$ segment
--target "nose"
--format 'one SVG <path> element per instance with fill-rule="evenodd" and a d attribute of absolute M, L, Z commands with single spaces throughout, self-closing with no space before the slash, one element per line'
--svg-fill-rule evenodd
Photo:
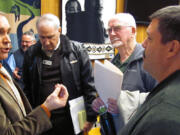
<path fill-rule="evenodd" d="M 6 36 L 5 34 L 3 40 L 4 44 L 10 45 L 11 41 L 10 37 L 7 33 Z"/>
<path fill-rule="evenodd" d="M 21 44 L 21 46 L 24 48 L 29 46 L 26 44 Z"/>
<path fill-rule="evenodd" d="M 24 46 L 27 46 L 28 44 L 28 42 L 23 41 L 20 43 Z"/>
<path fill-rule="evenodd" d="M 109 35 L 115 35 L 114 29 L 111 29 L 111 31 L 109 31 Z"/>
<path fill-rule="evenodd" d="M 113 28 L 111 34 L 114 35 L 115 35 L 114 29 Z"/>
<path fill-rule="evenodd" d="M 143 48 L 146 48 L 147 44 L 147 37 L 143 42 L 142 44 Z"/>
<path fill-rule="evenodd" d="M 48 45 L 50 42 L 48 38 L 44 38 L 44 41 L 43 41 L 45 45 Z"/>

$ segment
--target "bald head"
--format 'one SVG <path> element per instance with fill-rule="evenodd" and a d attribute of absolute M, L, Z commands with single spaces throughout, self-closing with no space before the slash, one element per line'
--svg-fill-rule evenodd
<path fill-rule="evenodd" d="M 60 27 L 60 21 L 58 17 L 52 14 L 48 13 L 49 14 L 45 14 L 40 17 L 37 21 L 36 23 L 37 31 L 41 25 L 54 26 L 55 29 L 59 29 Z"/>
<path fill-rule="evenodd" d="M 47 54 L 47 53 L 52 52 L 54 51 L 58 44 L 60 40 L 60 36 L 61 32 L 60 22 L 57 16 L 56 16 L 52 14 L 45 14 L 41 16 L 38 20 L 36 24 L 38 33 L 39 35 L 40 43 L 41 41 L 43 51 Z"/>

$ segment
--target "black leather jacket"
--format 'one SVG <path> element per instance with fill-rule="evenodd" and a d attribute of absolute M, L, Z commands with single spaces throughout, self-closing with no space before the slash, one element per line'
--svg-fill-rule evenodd
<path fill-rule="evenodd" d="M 60 38 L 61 43 L 60 46 L 60 68 L 61 76 L 63 84 L 67 87 L 69 94 L 69 99 L 73 99 L 78 97 L 82 95 L 84 96 L 86 109 L 87 113 L 87 120 L 91 122 L 96 120 L 96 115 L 94 111 L 92 110 L 91 105 L 92 101 L 95 99 L 96 95 L 96 91 L 94 85 L 94 79 L 92 70 L 92 66 L 87 53 L 80 43 L 76 42 L 70 41 L 68 37 L 61 35 Z M 26 51 L 24 59 L 23 72 L 23 77 L 25 85 L 25 86 L 24 90 L 31 103 L 34 107 L 40 104 L 38 100 L 40 95 L 38 91 L 41 83 L 41 75 L 42 61 L 41 48 L 42 46 L 40 42 L 36 43 L 38 44 L 32 46 Z"/>

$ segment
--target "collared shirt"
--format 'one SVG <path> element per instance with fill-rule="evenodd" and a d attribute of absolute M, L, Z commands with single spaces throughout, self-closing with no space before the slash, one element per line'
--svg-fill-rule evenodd
<path fill-rule="evenodd" d="M 60 45 L 60 37 L 58 41 L 58 42 L 54 50 L 52 51 L 46 51 L 43 47 L 42 45 L 42 48 L 43 52 L 49 57 L 51 57 L 53 55 L 54 51 L 58 49 Z"/>
<path fill-rule="evenodd" d="M 126 61 L 122 63 L 120 60 L 120 54 L 117 54 L 117 55 L 113 62 L 114 64 L 115 65 L 124 73 L 126 70 L 130 60 L 131 56 L 131 54 Z"/>

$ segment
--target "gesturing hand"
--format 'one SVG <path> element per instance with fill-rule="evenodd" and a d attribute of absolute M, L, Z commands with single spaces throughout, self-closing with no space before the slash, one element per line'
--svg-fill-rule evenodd
<path fill-rule="evenodd" d="M 16 67 L 13 73 L 13 74 L 15 78 L 20 80 L 21 78 L 21 76 L 19 74 L 18 76 L 19 68 Z"/>
<path fill-rule="evenodd" d="M 67 89 L 64 85 L 60 84 L 56 84 L 55 89 L 47 98 L 43 104 L 47 107 L 49 111 L 51 111 L 55 109 L 64 107 L 66 105 L 67 101 L 69 95 Z"/>

